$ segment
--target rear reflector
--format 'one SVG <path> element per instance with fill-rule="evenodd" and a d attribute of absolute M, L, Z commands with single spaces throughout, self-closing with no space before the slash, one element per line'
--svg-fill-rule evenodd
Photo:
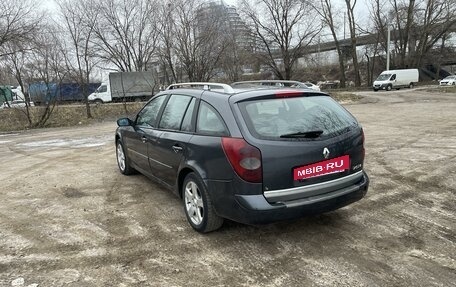
<path fill-rule="evenodd" d="M 244 139 L 240 138 L 233 138 L 224 137 L 222 140 L 222 145 L 227 158 L 235 171 L 243 180 L 254 183 L 262 183 L 262 171 L 261 154 L 259 150 L 255 147 L 247 143 Z"/>

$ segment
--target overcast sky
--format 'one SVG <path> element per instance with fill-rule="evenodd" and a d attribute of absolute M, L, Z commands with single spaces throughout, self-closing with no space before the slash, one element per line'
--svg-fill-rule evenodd
<path fill-rule="evenodd" d="M 356 5 L 355 12 L 356 21 L 359 23 L 366 23 L 365 27 L 367 27 L 367 23 L 369 22 L 369 9 L 366 3 L 367 0 L 358 0 Z M 41 0 L 42 5 L 43 9 L 57 12 L 57 6 L 54 0 Z M 337 4 L 334 6 L 338 8 L 342 11 L 346 11 L 345 0 L 334 0 Z M 240 0 L 206 0 L 209 1 L 215 1 L 217 2 L 222 1 L 226 4 L 231 5 L 236 7 Z M 348 30 L 348 18 L 346 26 Z M 73 1 L 79 1 L 75 0 Z"/>

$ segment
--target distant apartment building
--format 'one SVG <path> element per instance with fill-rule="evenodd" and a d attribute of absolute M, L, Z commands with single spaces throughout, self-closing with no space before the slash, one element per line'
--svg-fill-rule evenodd
<path fill-rule="evenodd" d="M 224 37 L 228 37 L 240 47 L 246 49 L 250 49 L 252 46 L 252 39 L 251 34 L 245 22 L 241 18 L 235 7 L 227 4 L 222 0 L 221 0 L 204 3 L 198 11 L 197 10 L 198 30 L 202 33 L 207 32 L 207 29 L 214 29 Z"/>

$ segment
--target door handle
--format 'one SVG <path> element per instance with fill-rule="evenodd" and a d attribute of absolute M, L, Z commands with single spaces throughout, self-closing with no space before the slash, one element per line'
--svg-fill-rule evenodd
<path fill-rule="evenodd" d="M 173 146 L 172 147 L 173 151 L 176 153 L 181 152 L 183 149 L 181 146 L 175 145 Z"/>
<path fill-rule="evenodd" d="M 142 142 L 145 143 L 147 142 L 147 138 L 144 136 L 142 136 L 141 139 Z"/>

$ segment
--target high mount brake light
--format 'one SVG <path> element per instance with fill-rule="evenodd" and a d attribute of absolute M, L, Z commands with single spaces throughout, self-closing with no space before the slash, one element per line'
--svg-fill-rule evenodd
<path fill-rule="evenodd" d="M 294 97 L 298 97 L 303 95 L 303 93 L 302 91 L 288 90 L 279 90 L 274 93 L 277 98 L 283 98 Z"/>
<path fill-rule="evenodd" d="M 255 147 L 247 143 L 244 139 L 240 138 L 234 138 L 222 137 L 222 145 L 225 153 L 231 165 L 235 171 L 243 180 L 254 183 L 262 183 L 262 169 L 261 154 L 259 150 Z"/>

